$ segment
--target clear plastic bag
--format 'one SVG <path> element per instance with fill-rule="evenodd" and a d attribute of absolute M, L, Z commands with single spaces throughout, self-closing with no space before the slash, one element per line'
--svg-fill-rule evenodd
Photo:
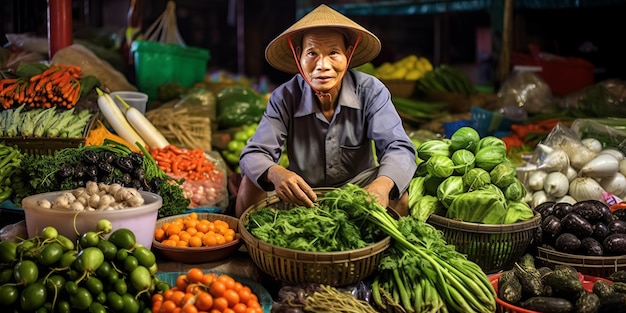
<path fill-rule="evenodd" d="M 499 108 L 504 108 L 512 106 L 522 108 L 528 113 L 533 114 L 549 112 L 554 109 L 552 92 L 548 84 L 535 73 L 527 71 L 514 72 L 503 84 L 497 93 L 498 99 L 498 104 Z"/>

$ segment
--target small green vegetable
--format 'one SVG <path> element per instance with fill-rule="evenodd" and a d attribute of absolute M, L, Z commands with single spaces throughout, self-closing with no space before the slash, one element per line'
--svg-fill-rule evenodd
<path fill-rule="evenodd" d="M 449 157 L 451 156 L 450 140 L 433 140 L 428 140 L 421 143 L 416 149 L 419 159 L 426 161 L 433 156 L 437 155 Z"/>
<path fill-rule="evenodd" d="M 480 139 L 480 136 L 476 130 L 472 127 L 464 126 L 455 131 L 450 138 L 451 142 L 451 149 L 455 151 L 461 149 L 465 149 L 471 152 L 475 151 Z"/>
<path fill-rule="evenodd" d="M 481 168 L 472 168 L 466 173 L 462 176 L 462 180 L 464 184 L 468 191 L 476 190 L 481 188 L 491 183 L 490 174 L 485 170 Z"/>
<path fill-rule="evenodd" d="M 446 178 L 452 175 L 454 171 L 455 167 L 453 161 L 449 157 L 441 155 L 435 155 L 430 158 L 426 161 L 427 167 L 428 172 L 435 177 L 440 178 Z"/>
<path fill-rule="evenodd" d="M 487 171 L 491 171 L 494 167 L 503 162 L 506 158 L 506 150 L 498 146 L 487 146 L 483 147 L 475 153 L 476 166 L 484 169 Z"/>
<path fill-rule="evenodd" d="M 451 158 L 455 166 L 455 172 L 462 175 L 471 169 L 475 167 L 475 158 L 474 154 L 470 151 L 465 149 L 456 150 L 453 154 Z"/>

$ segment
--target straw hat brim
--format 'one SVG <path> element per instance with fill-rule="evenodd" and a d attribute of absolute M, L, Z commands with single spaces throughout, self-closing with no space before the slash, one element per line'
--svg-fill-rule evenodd
<path fill-rule="evenodd" d="M 294 74 L 299 72 L 287 37 L 290 37 L 294 47 L 300 46 L 302 35 L 305 31 L 317 28 L 322 28 L 326 27 L 344 29 L 351 35 L 348 39 L 352 46 L 355 42 L 358 34 L 362 35 L 349 64 L 350 68 L 364 64 L 371 61 L 380 53 L 381 47 L 381 43 L 378 37 L 347 17 L 327 6 L 322 4 L 299 20 L 269 43 L 265 51 L 265 55 L 267 62 L 275 68 L 285 72 Z"/>

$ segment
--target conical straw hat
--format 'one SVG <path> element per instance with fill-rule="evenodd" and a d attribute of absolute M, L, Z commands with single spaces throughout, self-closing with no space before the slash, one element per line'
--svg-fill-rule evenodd
<path fill-rule="evenodd" d="M 359 32 L 361 35 L 361 39 L 353 55 L 349 66 L 350 68 L 358 66 L 373 60 L 379 53 L 381 49 L 381 44 L 379 39 L 375 35 L 345 16 L 326 5 L 322 4 L 303 17 L 269 43 L 265 51 L 265 56 L 268 63 L 277 69 L 285 72 L 294 74 L 299 72 L 292 53 L 288 40 L 289 35 L 295 48 L 300 45 L 303 32 L 312 28 L 327 27 L 339 28 L 347 30 L 350 35 L 349 41 L 350 45 L 354 44 Z"/>

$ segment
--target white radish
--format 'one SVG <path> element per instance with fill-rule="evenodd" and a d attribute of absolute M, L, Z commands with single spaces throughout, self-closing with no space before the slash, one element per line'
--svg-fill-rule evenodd
<path fill-rule="evenodd" d="M 585 164 L 580 170 L 580 174 L 583 176 L 594 177 L 594 178 L 609 177 L 613 176 L 619 169 L 619 162 L 617 158 L 612 154 L 608 153 L 600 153 L 594 158 Z"/>
<path fill-rule="evenodd" d="M 117 105 L 110 96 L 110 95 L 97 88 L 98 96 L 97 102 L 100 111 L 108 122 L 118 135 L 131 144 L 136 144 L 138 143 L 145 147 L 146 143 L 139 134 L 135 131 Z"/>
<path fill-rule="evenodd" d="M 546 177 L 544 184 L 544 190 L 548 197 L 556 198 L 564 196 L 568 193 L 569 185 L 569 181 L 566 175 L 560 172 L 550 172 Z"/>
<path fill-rule="evenodd" d="M 543 190 L 544 182 L 548 174 L 544 171 L 538 170 L 530 173 L 528 175 L 527 183 L 530 190 L 533 191 Z"/>
<path fill-rule="evenodd" d="M 606 192 L 608 192 L 619 197 L 621 197 L 625 194 L 626 190 L 626 177 L 622 174 L 620 172 L 616 172 L 613 176 L 600 179 L 600 184 Z"/>
<path fill-rule="evenodd" d="M 168 141 L 156 127 L 137 109 L 131 106 L 118 95 L 117 94 L 117 99 L 123 104 L 126 118 L 132 127 L 144 140 L 150 149 L 162 149 L 169 145 Z"/>
<path fill-rule="evenodd" d="M 624 154 L 619 150 L 615 148 L 606 148 L 600 152 L 600 154 L 604 154 L 605 153 L 610 154 L 616 157 L 617 160 L 620 161 L 624 159 Z"/>
<path fill-rule="evenodd" d="M 602 144 L 598 139 L 594 138 L 586 138 L 582 140 L 581 139 L 582 144 L 590 150 L 596 153 L 597 153 L 601 152 L 603 148 Z"/>

